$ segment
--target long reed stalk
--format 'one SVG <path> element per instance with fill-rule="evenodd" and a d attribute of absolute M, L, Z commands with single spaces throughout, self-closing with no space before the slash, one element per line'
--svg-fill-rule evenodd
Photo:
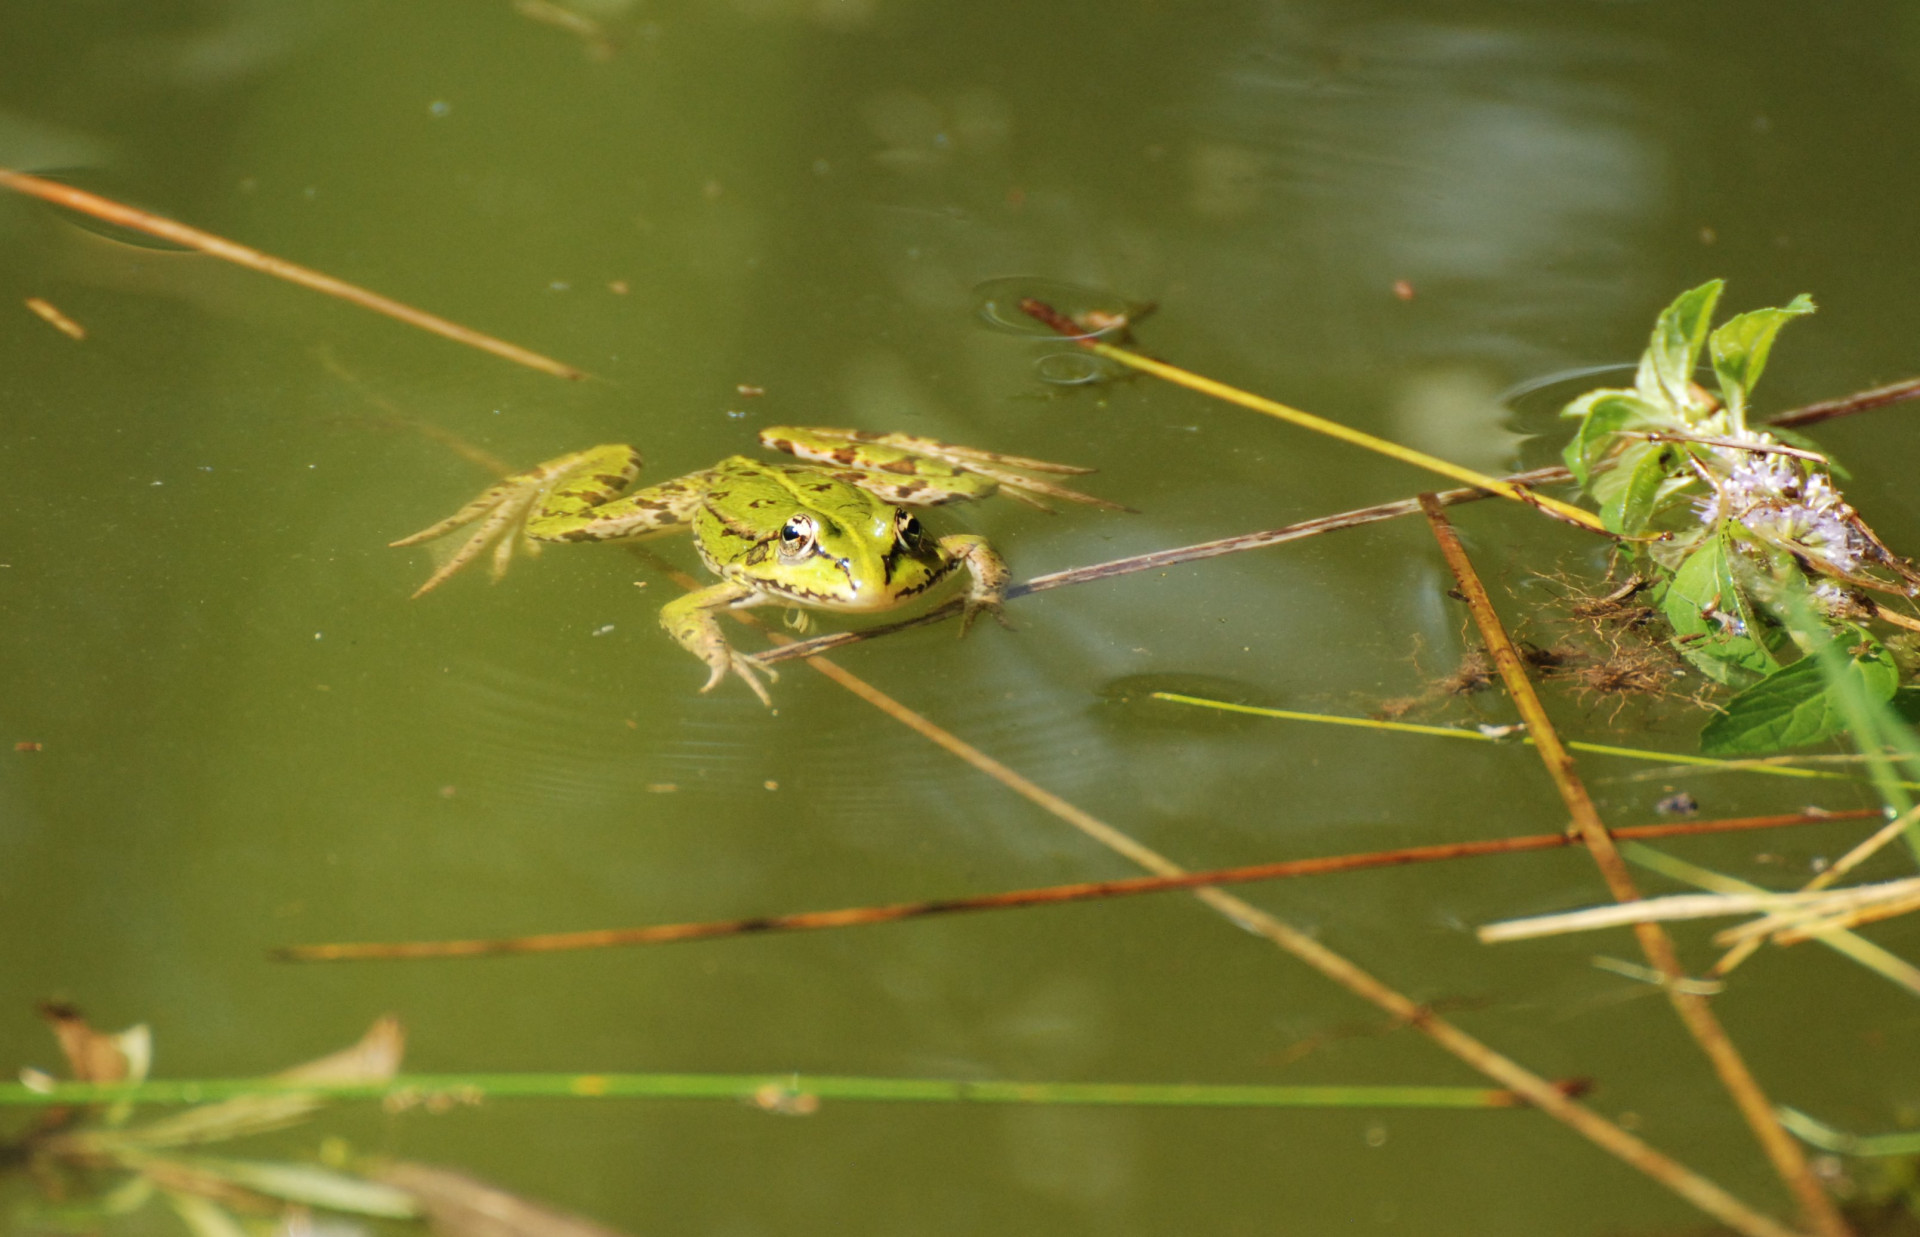
<path fill-rule="evenodd" d="M 30 196 L 328 295 L 473 348 L 485 351 L 522 365 L 572 381 L 588 377 L 583 370 L 325 274 L 261 252 L 213 234 L 59 182 L 0 167 L 0 187 Z"/>

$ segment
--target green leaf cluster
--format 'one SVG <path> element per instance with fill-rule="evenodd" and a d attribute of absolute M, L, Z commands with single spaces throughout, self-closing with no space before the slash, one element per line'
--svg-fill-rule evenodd
<path fill-rule="evenodd" d="M 1660 314 L 1637 370 L 1634 387 L 1594 390 L 1568 404 L 1562 415 L 1581 423 L 1562 455 L 1577 482 L 1593 496 L 1608 530 L 1635 538 L 1656 530 L 1675 535 L 1685 532 L 1670 520 L 1703 491 L 1695 464 L 1710 459 L 1710 447 L 1690 441 L 1658 441 L 1662 434 L 1684 439 L 1711 438 L 1745 432 L 1753 388 L 1767 362 L 1776 335 L 1787 322 L 1814 311 L 1812 300 L 1803 293 L 1786 306 L 1743 313 L 1710 330 L 1712 316 L 1725 284 L 1715 279 L 1683 293 Z M 1710 393 L 1694 381 L 1703 353 L 1710 357 L 1717 393 Z"/>

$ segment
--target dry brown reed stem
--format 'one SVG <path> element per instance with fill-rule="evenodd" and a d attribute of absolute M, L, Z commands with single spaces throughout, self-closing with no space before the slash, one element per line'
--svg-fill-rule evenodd
<path fill-rule="evenodd" d="M 1854 886 L 1813 895 L 1823 900 L 1818 904 L 1764 916 L 1758 921 L 1719 933 L 1714 939 L 1719 944 L 1761 935 L 1784 947 L 1889 918 L 1909 915 L 1920 909 L 1920 877 L 1872 886 Z"/>
<path fill-rule="evenodd" d="M 1421 504 L 1432 531 L 1501 676 L 1545 766 L 1614 899 L 1622 903 L 1641 899 L 1629 870 L 1578 775 L 1574 759 L 1561 742 L 1527 674 L 1523 660 L 1507 634 L 1476 571 L 1438 500 L 1423 494 Z M 1668 982 L 1664 987 L 1684 1025 L 1698 1042 L 1777 1171 L 1799 1202 L 1804 1222 L 1826 1237 L 1842 1237 L 1851 1231 L 1811 1169 L 1800 1146 L 1777 1121 L 1773 1107 L 1703 996 L 1682 990 L 1677 982 L 1687 978 L 1670 937 L 1657 923 L 1639 923 L 1633 928 L 1646 959 Z"/>
<path fill-rule="evenodd" d="M 55 181 L 0 167 L 0 186 L 218 258 L 349 302 L 470 347 L 486 351 L 522 365 L 572 381 L 588 377 L 582 370 L 338 279 L 258 251 L 200 230 Z"/>
<path fill-rule="evenodd" d="M 1187 890 L 1195 888 L 1563 848 L 1581 840 L 1563 832 L 1283 861 L 1189 873 L 1178 877 L 1159 876 L 1064 884 L 976 896 L 733 919 L 485 939 L 297 945 L 273 950 L 271 956 L 285 962 L 471 957 L 665 944 L 739 936 L 864 926 L 946 914 L 1019 908 Z M 1878 817 L 1877 809 L 1861 809 L 1815 815 L 1803 813 L 1657 824 L 1619 829 L 1614 836 L 1639 840 L 1785 827 Z"/>

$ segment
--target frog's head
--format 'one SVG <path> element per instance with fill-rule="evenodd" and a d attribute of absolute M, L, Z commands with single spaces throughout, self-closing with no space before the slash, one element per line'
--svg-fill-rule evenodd
<path fill-rule="evenodd" d="M 936 584 L 950 572 L 954 564 L 907 509 L 876 505 L 860 513 L 805 510 L 792 513 L 761 548 L 764 554 L 754 573 L 765 591 L 817 606 L 849 612 L 888 609 Z"/>

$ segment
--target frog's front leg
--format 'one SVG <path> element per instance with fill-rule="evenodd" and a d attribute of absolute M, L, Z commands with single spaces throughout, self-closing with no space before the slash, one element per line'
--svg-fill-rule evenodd
<path fill-rule="evenodd" d="M 956 534 L 939 539 L 938 546 L 951 559 L 965 564 L 970 574 L 969 588 L 965 598 L 960 634 L 964 636 L 981 613 L 991 614 L 1002 626 L 1011 627 L 1002 610 L 1005 588 L 1010 578 L 1010 571 L 1005 562 L 982 537 L 970 534 Z"/>
<path fill-rule="evenodd" d="M 728 644 L 716 618 L 715 610 L 760 604 L 768 600 L 751 586 L 735 581 L 725 581 L 679 597 L 660 610 L 660 624 L 685 648 L 701 658 L 710 668 L 710 677 L 700 690 L 709 691 L 731 672 L 741 678 L 768 708 L 773 707 L 770 697 L 759 677 L 761 673 L 777 680 L 777 671 L 761 666 Z"/>

